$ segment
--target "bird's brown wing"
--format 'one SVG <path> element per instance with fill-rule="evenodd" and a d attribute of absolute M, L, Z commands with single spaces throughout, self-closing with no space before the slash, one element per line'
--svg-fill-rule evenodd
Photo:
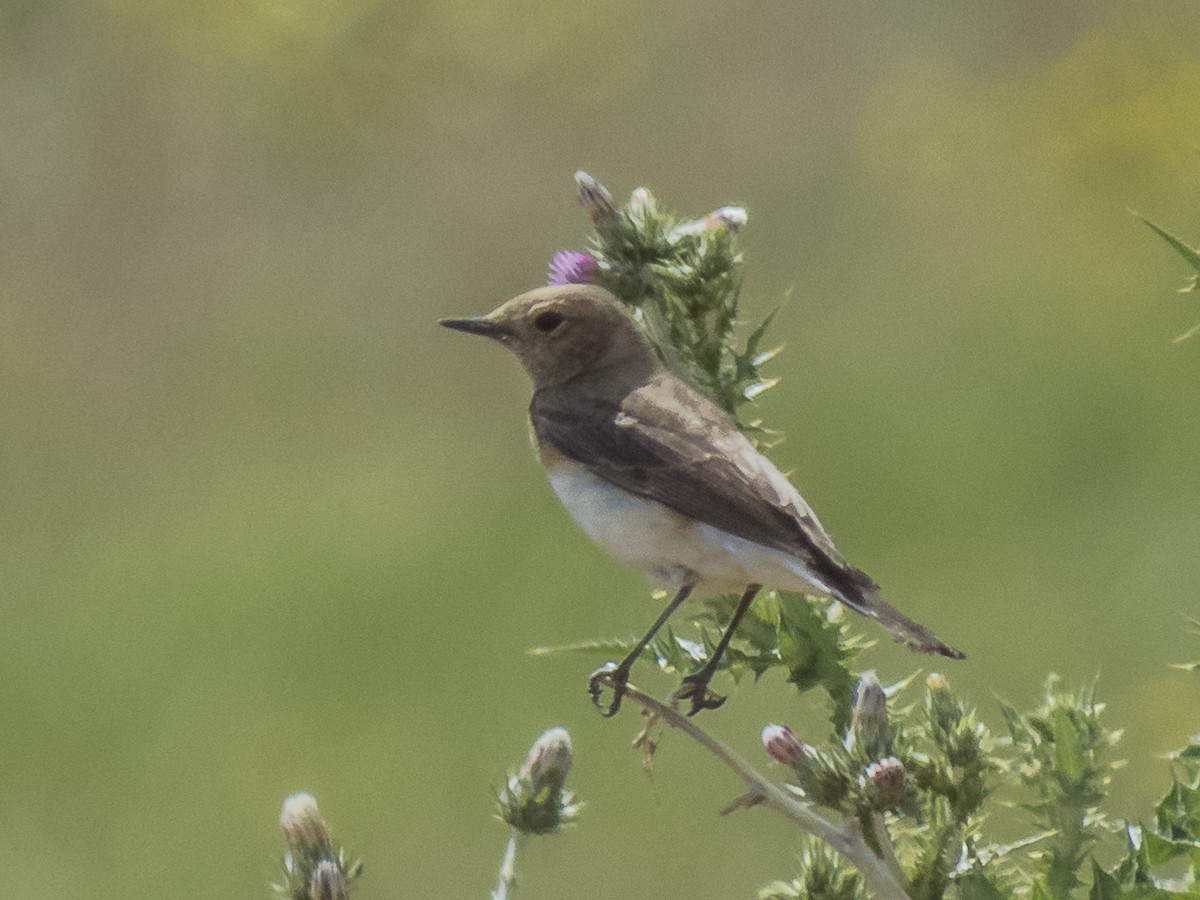
<path fill-rule="evenodd" d="M 543 389 L 535 394 L 529 411 L 538 438 L 610 483 L 633 494 L 656 501 L 684 515 L 753 542 L 797 556 L 849 606 L 886 624 L 893 633 L 916 649 L 954 657 L 962 657 L 925 628 L 884 602 L 870 577 L 847 563 L 809 506 L 786 477 L 741 434 L 717 406 L 677 376 L 661 371 L 648 383 L 629 392 L 618 404 L 578 384 L 568 395 L 561 390 Z"/>

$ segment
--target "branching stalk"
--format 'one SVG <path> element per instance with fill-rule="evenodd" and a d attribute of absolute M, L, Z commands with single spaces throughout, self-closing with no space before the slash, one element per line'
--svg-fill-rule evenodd
<path fill-rule="evenodd" d="M 800 802 L 766 779 L 738 754 L 718 739 L 710 735 L 677 710 L 631 685 L 627 685 L 625 695 L 673 728 L 680 730 L 714 755 L 737 775 L 747 787 L 747 797 L 733 806 L 767 806 L 792 822 L 802 830 L 822 840 L 857 867 L 862 873 L 868 887 L 879 900 L 910 900 L 901 883 L 885 861 L 876 856 L 864 839 L 853 817 L 847 817 L 841 829 L 807 805 Z"/>

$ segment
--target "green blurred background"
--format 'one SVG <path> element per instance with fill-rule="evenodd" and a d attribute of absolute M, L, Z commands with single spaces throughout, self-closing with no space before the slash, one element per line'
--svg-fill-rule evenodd
<path fill-rule="evenodd" d="M 1110 725 L 1128 728 L 1112 809 L 1137 818 L 1167 780 L 1156 756 L 1197 728 L 1197 681 L 1166 666 L 1200 655 L 1183 617 L 1200 612 L 1199 342 L 1169 344 L 1200 316 L 1195 300 L 1175 294 L 1186 267 L 1126 210 L 1131 206 L 1200 241 L 1200 65 L 1192 0 L 981 4 L 420 2 L 233 0 L 10 0 L 0 7 L 0 373 L 0 522 L 0 861 L 6 898 L 264 897 L 280 845 L 274 821 L 285 793 L 306 788 L 369 867 L 361 897 L 486 897 L 506 838 L 489 794 L 544 726 L 566 724 L 577 742 L 575 786 L 589 805 L 579 830 L 533 845 L 523 861 L 523 897 L 744 897 L 791 870 L 796 834 L 764 814 L 715 815 L 738 786 L 695 748 L 668 736 L 651 779 L 629 746 L 636 717 L 600 720 L 582 690 L 593 658 L 525 656 L 533 645 L 641 631 L 656 611 L 639 576 L 619 570 L 576 531 L 554 500 L 527 448 L 524 375 L 501 349 L 435 328 L 438 316 L 479 312 L 542 280 L 549 255 L 586 235 L 570 174 L 582 166 L 623 196 L 639 183 L 687 215 L 735 202 L 748 206 L 746 306 L 757 317 L 790 295 L 774 334 L 788 345 L 761 413 L 789 437 L 776 451 L 852 559 L 880 580 L 893 601 L 970 653 L 947 674 L 997 722 L 994 696 L 1030 704 L 1050 669 L 1077 683 L 1099 673 Z M 775 719 L 820 738 L 823 723 L 775 678 L 707 718 L 710 727 L 759 760 L 757 729 Z M 930 664 L 885 641 L 864 660 L 892 680 Z"/>

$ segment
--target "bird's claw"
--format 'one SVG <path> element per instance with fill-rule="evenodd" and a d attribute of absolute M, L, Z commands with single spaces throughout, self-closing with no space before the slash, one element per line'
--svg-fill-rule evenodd
<path fill-rule="evenodd" d="M 702 671 L 683 678 L 679 687 L 672 696 L 675 701 L 691 700 L 691 709 L 686 713 L 689 717 L 694 716 L 702 710 L 716 709 L 723 705 L 727 698 L 709 689 L 709 682 L 713 673 Z"/>
<path fill-rule="evenodd" d="M 592 673 L 589 679 L 588 691 L 593 703 L 602 716 L 606 718 L 614 716 L 619 710 L 626 688 L 630 668 L 609 661 Z M 601 702 L 601 696 L 606 685 L 612 689 L 613 695 L 611 703 L 606 707 Z"/>

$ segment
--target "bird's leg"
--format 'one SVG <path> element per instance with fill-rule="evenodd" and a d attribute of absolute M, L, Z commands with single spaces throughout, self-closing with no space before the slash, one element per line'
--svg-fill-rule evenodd
<path fill-rule="evenodd" d="M 692 716 L 705 709 L 715 709 L 724 703 L 726 698 L 709 691 L 708 685 L 718 666 L 738 625 L 761 588 L 760 584 L 751 584 L 745 590 L 734 612 L 730 622 L 709 659 L 701 670 L 684 678 L 674 696 L 677 700 L 690 699 L 693 704 L 687 715 Z"/>
<path fill-rule="evenodd" d="M 593 702 L 603 717 L 612 717 L 619 709 L 632 665 L 642 653 L 660 628 L 664 625 L 671 615 L 687 598 L 693 590 L 694 584 L 688 583 L 682 586 L 674 598 L 665 608 L 651 627 L 638 643 L 618 665 L 610 661 L 592 674 L 589 681 L 589 691 Z M 613 690 L 613 699 L 607 709 L 599 704 L 603 686 L 600 681 L 602 676 L 606 676 Z"/>

